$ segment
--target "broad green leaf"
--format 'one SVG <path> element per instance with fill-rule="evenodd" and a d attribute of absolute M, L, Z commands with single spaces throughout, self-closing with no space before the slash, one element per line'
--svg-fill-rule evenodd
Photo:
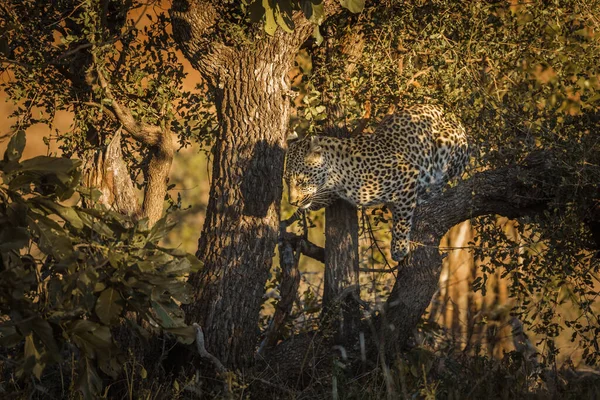
<path fill-rule="evenodd" d="M 109 327 L 95 323 L 87 324 L 69 324 L 66 333 L 70 335 L 71 339 L 83 353 L 87 357 L 92 359 L 97 357 L 99 353 L 111 352 L 116 353 L 118 349 L 116 347 L 112 339 L 112 336 Z"/>
<path fill-rule="evenodd" d="M 32 370 L 35 376 L 39 379 L 41 378 L 41 375 L 45 367 L 45 363 L 43 363 L 41 359 L 41 355 L 35 344 L 33 333 L 29 333 L 25 338 L 24 357 L 27 363 L 31 363 L 32 358 L 35 362 Z"/>
<path fill-rule="evenodd" d="M 190 272 L 197 272 L 201 270 L 204 266 L 204 263 L 193 254 L 189 254 L 185 256 L 190 263 Z"/>
<path fill-rule="evenodd" d="M 150 233 L 147 238 L 147 241 L 151 243 L 156 243 L 162 239 L 177 223 L 174 221 L 169 221 L 167 217 L 164 217 L 157 221 L 153 226 L 150 231 Z"/>
<path fill-rule="evenodd" d="M 310 20 L 313 14 L 313 5 L 311 1 L 309 0 L 300 0 L 300 6 L 303 13 L 306 18 Z"/>
<path fill-rule="evenodd" d="M 0 346 L 6 348 L 11 348 L 21 343 L 22 343 L 23 338 L 21 334 L 20 335 L 15 326 L 4 327 L 0 326 Z"/>
<path fill-rule="evenodd" d="M 152 309 L 157 318 L 157 322 L 164 328 L 175 328 L 185 326 L 183 319 L 182 312 L 180 308 L 174 304 L 166 304 L 162 302 L 151 301 Z"/>
<path fill-rule="evenodd" d="M 340 0 L 341 5 L 346 8 L 350 11 L 354 13 L 361 13 L 364 8 L 365 4 L 365 0 Z"/>
<path fill-rule="evenodd" d="M 82 357 L 80 361 L 80 369 L 77 384 L 78 389 L 82 392 L 83 398 L 87 400 L 97 399 L 102 387 L 102 381 L 97 372 L 96 369 L 91 360 L 86 357 Z"/>
<path fill-rule="evenodd" d="M 89 209 L 81 209 L 77 211 L 83 224 L 92 230 L 96 233 L 104 236 L 112 239 L 115 235 L 114 231 L 105 223 L 102 220 L 101 212 L 100 214 L 97 210 Z"/>
<path fill-rule="evenodd" d="M 294 29 L 295 25 L 292 19 L 292 6 L 289 0 L 277 0 L 277 8 L 275 14 L 276 20 L 279 26 L 287 32 L 292 33 Z"/>
<path fill-rule="evenodd" d="M 72 159 L 61 157 L 38 156 L 22 161 L 19 165 L 18 172 L 36 172 L 42 175 L 54 174 L 65 180 L 70 180 L 72 172 L 81 165 L 81 161 L 76 159 Z"/>
<path fill-rule="evenodd" d="M 95 322 L 88 320 L 76 320 L 68 325 L 68 331 L 75 334 L 78 334 L 86 332 L 91 332 L 97 330 L 101 325 Z"/>
<path fill-rule="evenodd" d="M 112 377 L 116 379 L 121 371 L 123 363 L 123 354 L 117 351 L 119 350 L 115 347 L 107 351 L 103 351 L 97 352 L 97 364 L 101 371 Z"/>
<path fill-rule="evenodd" d="M 190 271 L 191 265 L 189 260 L 185 258 L 181 259 L 175 259 L 161 267 L 161 272 L 162 272 L 171 276 L 180 276 L 184 274 L 189 271 Z"/>
<path fill-rule="evenodd" d="M 248 9 L 249 13 L 250 21 L 255 23 L 259 22 L 262 18 L 264 14 L 265 10 L 262 4 L 262 0 L 254 0 L 249 4 Z"/>
<path fill-rule="evenodd" d="M 26 139 L 24 130 L 18 130 L 11 138 L 9 142 L 6 150 L 4 156 L 4 161 L 10 162 L 11 161 L 17 161 L 21 158 L 23 151 L 25 147 Z"/>
<path fill-rule="evenodd" d="M 19 227 L 4 226 L 0 232 L 0 251 L 19 250 L 28 245 L 29 241 L 29 234 L 25 228 Z"/>
<path fill-rule="evenodd" d="M 31 208 L 29 204 L 21 198 L 13 198 L 14 201 L 7 206 L 6 211 L 6 216 L 8 219 L 9 223 L 8 225 L 12 224 L 13 226 L 26 227 L 27 225 L 27 218 L 28 212 Z"/>
<path fill-rule="evenodd" d="M 32 202 L 43 206 L 55 213 L 66 221 L 70 223 L 74 228 L 78 229 L 82 229 L 84 226 L 83 222 L 75 209 L 71 207 L 62 206 L 62 205 L 56 202 L 43 198 L 39 197 L 31 200 Z"/>
<path fill-rule="evenodd" d="M 4 170 L 7 174 L 7 181 L 9 188 L 14 191 L 23 190 L 29 190 L 30 186 L 34 185 L 40 193 L 56 195 L 61 200 L 65 200 L 73 195 L 80 178 L 80 173 L 77 169 L 81 162 L 78 160 L 73 160 L 66 158 L 39 156 L 21 162 L 15 165 L 5 166 Z"/>
<path fill-rule="evenodd" d="M 35 220 L 31 217 L 29 217 L 29 226 L 39 238 L 38 245 L 46 254 L 50 254 L 58 260 L 62 260 L 72 255 L 73 247 L 70 238 L 60 225 L 48 218 L 40 215 L 36 215 Z"/>
<path fill-rule="evenodd" d="M 122 299 L 120 293 L 113 288 L 109 287 L 101 293 L 96 302 L 95 311 L 100 320 L 106 325 L 109 325 L 119 317 L 123 308 L 120 303 Z"/>
<path fill-rule="evenodd" d="M 45 320 L 39 317 L 30 322 L 30 326 L 33 331 L 39 338 L 44 345 L 47 351 L 52 359 L 57 362 L 60 360 L 60 355 L 58 346 L 54 337 L 53 331 L 51 325 Z"/>
<path fill-rule="evenodd" d="M 274 14 L 274 9 L 270 6 L 269 1 L 270 0 L 263 0 L 262 4 L 265 10 L 265 24 L 264 28 L 267 33 L 272 36 L 275 32 L 276 31 L 277 25 Z"/>
<path fill-rule="evenodd" d="M 92 202 L 96 202 L 99 200 L 102 195 L 102 193 L 99 189 L 95 188 L 89 188 L 81 186 L 79 186 L 77 190 L 78 192 L 82 197 L 90 199 Z"/>
<path fill-rule="evenodd" d="M 310 21 L 318 25 L 320 25 L 323 21 L 325 15 L 324 10 L 324 6 L 322 3 L 316 4 L 312 3 L 312 14 L 310 18 Z"/>

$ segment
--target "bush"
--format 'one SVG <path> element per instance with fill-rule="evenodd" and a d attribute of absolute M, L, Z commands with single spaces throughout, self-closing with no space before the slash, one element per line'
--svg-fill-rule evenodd
<path fill-rule="evenodd" d="M 201 264 L 194 255 L 160 247 L 157 243 L 170 227 L 165 218 L 149 229 L 146 221 L 124 216 L 98 205 L 90 209 L 64 204 L 76 194 L 93 202 L 100 193 L 80 187 L 80 161 L 66 158 L 41 156 L 26 160 L 20 160 L 25 144 L 25 134 L 21 130 L 12 137 L 0 166 L 0 319 L 0 345 L 8 349 L 6 363 L 18 379 L 31 383 L 30 375 L 41 380 L 49 366 L 58 364 L 72 357 L 77 378 L 75 385 L 87 399 L 101 392 L 103 384 L 99 371 L 116 379 L 123 366 L 124 355 L 116 345 L 111 329 L 126 323 L 134 334 L 147 338 L 157 327 L 174 334 L 180 341 L 191 343 L 194 339 L 194 328 L 186 326 L 180 305 L 190 302 L 190 291 L 186 279 L 188 274 L 199 269 Z"/>

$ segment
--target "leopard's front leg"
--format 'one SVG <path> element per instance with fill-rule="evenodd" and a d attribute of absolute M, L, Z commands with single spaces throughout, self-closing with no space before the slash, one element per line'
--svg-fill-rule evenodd
<path fill-rule="evenodd" d="M 417 195 L 416 191 L 405 192 L 402 197 L 398 198 L 394 203 L 388 204 L 388 208 L 392 211 L 392 231 L 391 254 L 394 261 L 399 262 L 406 257 L 410 250 L 409 246 L 413 215 L 417 204 Z"/>

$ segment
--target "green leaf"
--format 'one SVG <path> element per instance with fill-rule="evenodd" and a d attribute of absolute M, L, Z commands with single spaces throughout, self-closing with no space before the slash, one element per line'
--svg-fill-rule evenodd
<path fill-rule="evenodd" d="M 365 4 L 365 0 L 340 0 L 341 5 L 345 8 L 346 8 L 353 13 L 361 13 L 364 8 Z"/>
<path fill-rule="evenodd" d="M 84 356 L 80 362 L 81 364 L 81 368 L 78 379 L 77 388 L 82 392 L 83 398 L 87 400 L 96 399 L 102 387 L 102 381 L 97 372 L 91 360 Z"/>
<path fill-rule="evenodd" d="M 19 165 L 18 172 L 35 172 L 41 175 L 55 174 L 66 180 L 70 180 L 72 171 L 81 165 L 81 161 L 79 160 L 60 157 L 37 156 L 23 161 Z"/>
<path fill-rule="evenodd" d="M 265 12 L 265 10 L 262 4 L 262 0 L 254 0 L 253 2 L 249 4 L 248 8 L 250 20 L 255 23 L 259 22 L 262 18 Z"/>
<path fill-rule="evenodd" d="M 50 210 L 71 224 L 76 229 L 81 229 L 84 227 L 84 223 L 75 209 L 71 207 L 67 207 L 63 206 L 56 202 L 43 198 L 39 197 L 37 198 L 31 199 L 32 202 L 40 205 Z"/>
<path fill-rule="evenodd" d="M 59 349 L 54 336 L 52 328 L 48 322 L 40 317 L 38 317 L 30 322 L 31 328 L 33 331 L 39 338 L 44 345 L 51 358 L 56 362 L 60 361 L 60 356 Z"/>
<path fill-rule="evenodd" d="M 34 360 L 33 369 L 32 371 L 39 380 L 43 371 L 45 367 L 45 363 L 41 359 L 41 355 L 36 346 L 32 332 L 25 337 L 24 357 L 26 364 L 31 364 L 32 360 Z M 22 372 L 26 372 L 26 370 Z"/>
<path fill-rule="evenodd" d="M 269 1 L 270 0 L 263 0 L 262 4 L 265 10 L 265 23 L 264 28 L 267 33 L 268 34 L 272 36 L 275 32 L 277 27 L 277 25 L 274 14 L 274 9 L 270 6 Z"/>
<path fill-rule="evenodd" d="M 288 33 L 292 33 L 294 29 L 295 25 L 292 18 L 292 6 L 289 0 L 277 0 L 277 7 L 275 15 L 276 19 L 278 25 Z"/>
<path fill-rule="evenodd" d="M 58 196 L 60 200 L 65 200 L 72 196 L 80 178 L 80 173 L 77 169 L 81 162 L 78 160 L 73 160 L 65 158 L 39 156 L 3 167 L 7 177 L 6 181 L 12 191 L 23 190 L 29 190 L 30 185 L 35 185 L 37 190 L 44 194 L 52 194 Z"/>
<path fill-rule="evenodd" d="M 11 348 L 21 343 L 22 343 L 23 338 L 14 326 L 4 327 L 0 326 L 0 347 Z"/>
<path fill-rule="evenodd" d="M 67 258 L 71 256 L 73 251 L 73 247 L 70 238 L 62 228 L 54 221 L 42 215 L 34 215 L 33 217 L 29 216 L 29 227 L 37 236 L 39 238 L 38 245 L 43 252 L 50 254 L 59 261 Z"/>
<path fill-rule="evenodd" d="M 151 301 L 152 309 L 154 312 L 160 325 L 164 328 L 175 328 L 185 326 L 181 309 L 173 303 L 166 304 L 161 302 Z"/>
<path fill-rule="evenodd" d="M 303 13 L 306 18 L 310 20 L 313 14 L 313 5 L 311 1 L 309 0 L 300 0 L 300 6 Z"/>
<path fill-rule="evenodd" d="M 313 3 L 312 6 L 312 14 L 310 18 L 310 21 L 318 25 L 319 25 L 323 22 L 325 14 L 324 10 L 324 6 L 322 3 L 318 4 Z"/>
<path fill-rule="evenodd" d="M 89 209 L 78 209 L 78 214 L 83 224 L 92 230 L 96 233 L 104 236 L 112 239 L 115 235 L 114 231 L 105 223 L 102 220 L 101 214 L 97 210 Z"/>
<path fill-rule="evenodd" d="M 25 228 L 19 227 L 4 226 L 0 232 L 0 251 L 4 252 L 10 250 L 19 250 L 28 245 L 29 241 L 29 234 Z"/>
<path fill-rule="evenodd" d="M 106 325 L 109 325 L 119 317 L 123 308 L 120 303 L 122 299 L 120 293 L 113 288 L 109 287 L 101 293 L 96 302 L 95 311 L 100 320 Z"/>
<path fill-rule="evenodd" d="M 163 217 L 155 223 L 151 229 L 147 239 L 148 242 L 152 243 L 156 243 L 163 239 L 176 224 L 176 221 L 169 221 L 167 217 Z"/>
<path fill-rule="evenodd" d="M 192 326 L 183 326 L 185 327 L 168 328 L 164 330 L 168 332 L 177 336 L 178 341 L 184 344 L 191 344 L 195 341 L 196 337 L 196 329 Z"/>
<path fill-rule="evenodd" d="M 80 320 L 67 325 L 66 333 L 70 335 L 72 340 L 86 357 L 90 358 L 103 357 L 104 354 L 108 352 L 115 353 L 117 349 L 112 339 L 110 328 L 90 321 Z"/>
<path fill-rule="evenodd" d="M 6 150 L 4 154 L 4 161 L 8 162 L 13 161 L 17 161 L 21 158 L 23 151 L 25 147 L 26 139 L 25 132 L 22 130 L 18 130 L 15 135 L 12 136 L 10 140 Z"/>

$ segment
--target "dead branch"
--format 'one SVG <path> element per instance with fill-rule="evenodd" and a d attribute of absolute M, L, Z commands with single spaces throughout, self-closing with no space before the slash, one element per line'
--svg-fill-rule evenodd
<path fill-rule="evenodd" d="M 122 154 L 121 147 L 121 129 L 119 129 L 111 140 L 105 151 L 99 150 L 94 153 L 86 163 L 84 167 L 85 173 L 85 183 L 87 187 L 94 187 L 98 189 L 102 192 L 99 202 L 109 207 L 113 207 L 118 212 L 122 214 L 132 216 L 139 213 L 139 209 L 135 193 L 134 186 Z"/>
<path fill-rule="evenodd" d="M 224 373 L 228 371 L 226 367 L 221 363 L 219 359 L 207 351 L 205 347 L 205 340 L 203 331 L 200 325 L 196 323 L 193 323 L 193 327 L 195 328 L 196 332 L 196 344 L 198 352 L 201 357 L 209 360 L 214 366 L 217 372 Z"/>

